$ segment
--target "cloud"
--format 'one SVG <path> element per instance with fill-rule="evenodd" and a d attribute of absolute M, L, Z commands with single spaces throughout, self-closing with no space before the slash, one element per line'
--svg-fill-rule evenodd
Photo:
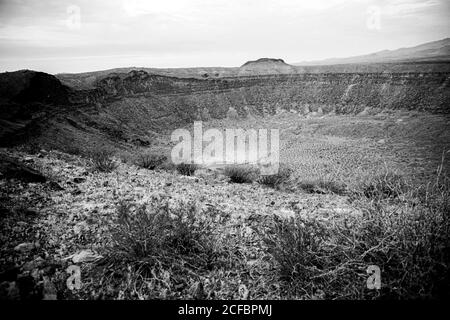
<path fill-rule="evenodd" d="M 384 6 L 382 10 L 383 14 L 390 16 L 397 16 L 397 17 L 401 16 L 412 15 L 417 14 L 431 7 L 434 7 L 440 5 L 440 1 L 436 0 L 427 0 L 423 1 L 417 0 L 396 0 Z"/>
<path fill-rule="evenodd" d="M 152 66 L 169 67 L 173 66 L 218 65 L 240 65 L 246 60 L 267 56 L 283 58 L 288 61 L 312 60 L 336 56 L 350 56 L 384 49 L 413 45 L 449 36 L 448 7 L 446 0 L 225 0 L 43 0 L 16 0 L 0 1 L 0 57 L 2 65 L 8 58 L 8 69 L 13 65 L 23 68 L 19 59 L 41 59 L 38 65 L 53 69 L 55 65 L 46 66 L 42 61 L 59 60 L 58 68 L 62 66 L 64 58 L 71 59 L 67 64 L 68 68 L 97 69 L 102 60 L 90 57 L 107 57 L 111 67 L 115 66 L 113 57 L 117 56 L 117 62 L 127 62 L 131 65 L 145 62 Z M 379 6 L 381 14 L 381 28 L 372 30 L 367 29 L 367 9 L 371 6 Z M 79 7 L 79 26 L 73 16 L 77 10 L 67 10 Z M 77 66 L 72 60 L 77 59 Z"/>

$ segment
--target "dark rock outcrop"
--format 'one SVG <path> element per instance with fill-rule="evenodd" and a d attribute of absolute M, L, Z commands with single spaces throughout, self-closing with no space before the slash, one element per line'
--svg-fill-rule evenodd
<path fill-rule="evenodd" d="M 47 179 L 39 172 L 16 160 L 12 158 L 5 155 L 0 155 L 0 177 L 8 179 L 15 179 L 20 180 L 26 182 L 39 182 L 41 183 L 46 182 Z"/>

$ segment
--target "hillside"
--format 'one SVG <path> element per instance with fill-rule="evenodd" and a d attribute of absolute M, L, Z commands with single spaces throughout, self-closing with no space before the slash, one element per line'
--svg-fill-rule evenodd
<path fill-rule="evenodd" d="M 20 72 L 0 74 L 0 82 L 8 82 L 0 107 L 2 127 L 0 141 L 2 145 L 21 144 L 29 138 L 58 148 L 71 146 L 77 148 L 94 143 L 109 143 L 121 148 L 144 146 L 157 142 L 162 134 L 200 119 L 224 119 L 232 106 L 241 118 L 272 115 L 282 110 L 295 112 L 300 115 L 333 113 L 344 114 L 356 114 L 368 108 L 375 110 L 392 110 L 403 109 L 449 114 L 449 73 L 379 73 L 287 74 L 231 77 L 214 79 L 180 78 L 150 74 L 144 71 L 132 71 L 128 73 L 113 73 L 96 80 L 92 89 L 78 90 L 64 86 L 53 76 L 30 71 Z M 25 95 L 27 99 L 20 99 Z"/>

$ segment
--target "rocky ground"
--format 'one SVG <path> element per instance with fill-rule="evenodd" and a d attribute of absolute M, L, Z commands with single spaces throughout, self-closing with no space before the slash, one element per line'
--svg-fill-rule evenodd
<path fill-rule="evenodd" d="M 387 165 L 409 178 L 424 171 L 429 177 L 441 162 L 444 176 L 449 161 L 442 162 L 441 150 L 448 150 L 448 117 L 408 113 L 400 114 L 346 117 L 334 116 L 302 118 L 287 112 L 267 119 L 248 119 L 240 121 L 206 122 L 204 128 L 263 127 L 281 129 L 281 159 L 294 167 L 291 185 L 275 189 L 256 183 L 233 184 L 220 168 L 212 169 L 200 168 L 191 176 L 185 176 L 173 170 L 146 170 L 119 155 L 115 158 L 116 168 L 111 172 L 97 172 L 89 158 L 41 149 L 29 154 L 20 148 L 1 149 L 0 178 L 1 249 L 0 254 L 0 295 L 8 299 L 128 299 L 173 298 L 274 299 L 370 298 L 378 296 L 365 290 L 366 266 L 374 261 L 389 263 L 399 247 L 399 267 L 405 264 L 403 254 L 409 253 L 409 243 L 421 243 L 432 268 L 442 269 L 441 253 L 429 253 L 430 241 L 436 241 L 439 249 L 449 247 L 442 239 L 428 239 L 434 225 L 445 238 L 447 196 L 443 188 L 435 204 L 420 203 L 416 191 L 387 200 L 365 199 L 349 182 L 364 179 L 363 171 L 377 173 Z M 143 276 L 139 267 L 113 252 L 113 230 L 120 216 L 119 209 L 124 203 L 136 206 L 155 202 L 188 208 L 188 203 L 193 204 L 199 216 L 213 221 L 214 250 L 212 266 L 193 267 L 162 265 L 153 268 L 150 275 Z M 271 233 L 267 228 L 275 216 L 286 222 L 298 218 L 325 226 L 330 235 L 309 253 L 312 271 L 316 275 L 292 292 L 280 276 L 280 267 L 276 252 L 269 250 L 263 238 Z M 410 221 L 415 231 L 397 231 L 397 223 L 407 217 L 422 216 L 425 211 L 436 216 L 416 231 L 416 221 Z M 309 191 L 300 185 L 322 179 L 326 182 L 335 176 L 348 187 L 344 192 L 314 187 Z M 404 267 L 394 268 L 388 263 L 385 268 L 393 269 L 391 283 L 404 291 L 394 294 L 402 296 L 412 288 L 405 289 L 395 281 L 407 278 Z M 288 236 L 277 250 L 289 249 L 291 240 L 302 248 L 309 245 Z M 330 265 L 318 271 L 313 261 L 321 254 Z M 71 281 L 80 269 L 81 283 L 79 288 Z M 372 230 L 371 223 L 383 225 L 380 230 Z M 416 267 L 413 254 L 406 261 Z M 360 224 L 359 231 L 353 231 L 352 223 Z M 382 221 L 368 215 L 375 211 Z M 399 237 L 384 247 L 386 239 L 394 238 Z M 342 278 L 340 273 L 343 269 L 350 276 Z M 322 229 L 310 226 L 314 234 Z M 189 257 L 178 260 L 188 264 Z M 302 226 L 294 232 L 302 234 Z M 331 276 L 325 283 L 320 279 Z M 417 274 L 424 274 L 418 266 Z M 334 251 L 339 259 L 329 254 Z"/>
<path fill-rule="evenodd" d="M 108 227 L 116 217 L 116 208 L 121 201 L 128 200 L 143 204 L 155 197 L 168 197 L 172 199 L 191 200 L 202 210 L 212 207 L 220 211 L 221 215 L 229 217 L 230 232 L 241 232 L 249 242 L 244 251 L 250 265 L 261 259 L 261 251 L 252 244 L 252 224 L 267 215 L 278 215 L 282 217 L 294 216 L 293 207 L 299 208 L 306 215 L 314 215 L 327 219 L 338 216 L 358 214 L 358 210 L 352 206 L 346 197 L 334 195 L 322 195 L 274 190 L 257 184 L 232 184 L 220 173 L 199 169 L 195 176 L 182 176 L 175 172 L 151 171 L 122 163 L 111 173 L 91 172 L 87 160 L 55 151 L 42 151 L 34 155 L 3 149 L 2 154 L 18 159 L 30 167 L 36 169 L 46 178 L 46 182 L 25 182 L 18 179 L 1 179 L 1 258 L 0 262 L 2 295 L 12 298 L 42 298 L 47 299 L 76 297 L 65 285 L 69 275 L 65 270 L 72 264 L 80 266 L 99 259 L 110 239 Z M 235 297 L 240 297 L 236 286 Z"/>

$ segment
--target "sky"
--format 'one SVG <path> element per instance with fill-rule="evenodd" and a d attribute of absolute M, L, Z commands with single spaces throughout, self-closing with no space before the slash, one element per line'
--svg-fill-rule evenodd
<path fill-rule="evenodd" d="M 250 60 L 266 57 L 283 59 L 288 63 L 365 54 L 387 49 L 414 46 L 422 43 L 450 37 L 450 0 L 444 0 L 38 0 L 0 0 L 0 72 L 29 69 L 52 73 L 93 71 L 121 67 L 201 67 L 212 66 L 237 67 Z"/>

